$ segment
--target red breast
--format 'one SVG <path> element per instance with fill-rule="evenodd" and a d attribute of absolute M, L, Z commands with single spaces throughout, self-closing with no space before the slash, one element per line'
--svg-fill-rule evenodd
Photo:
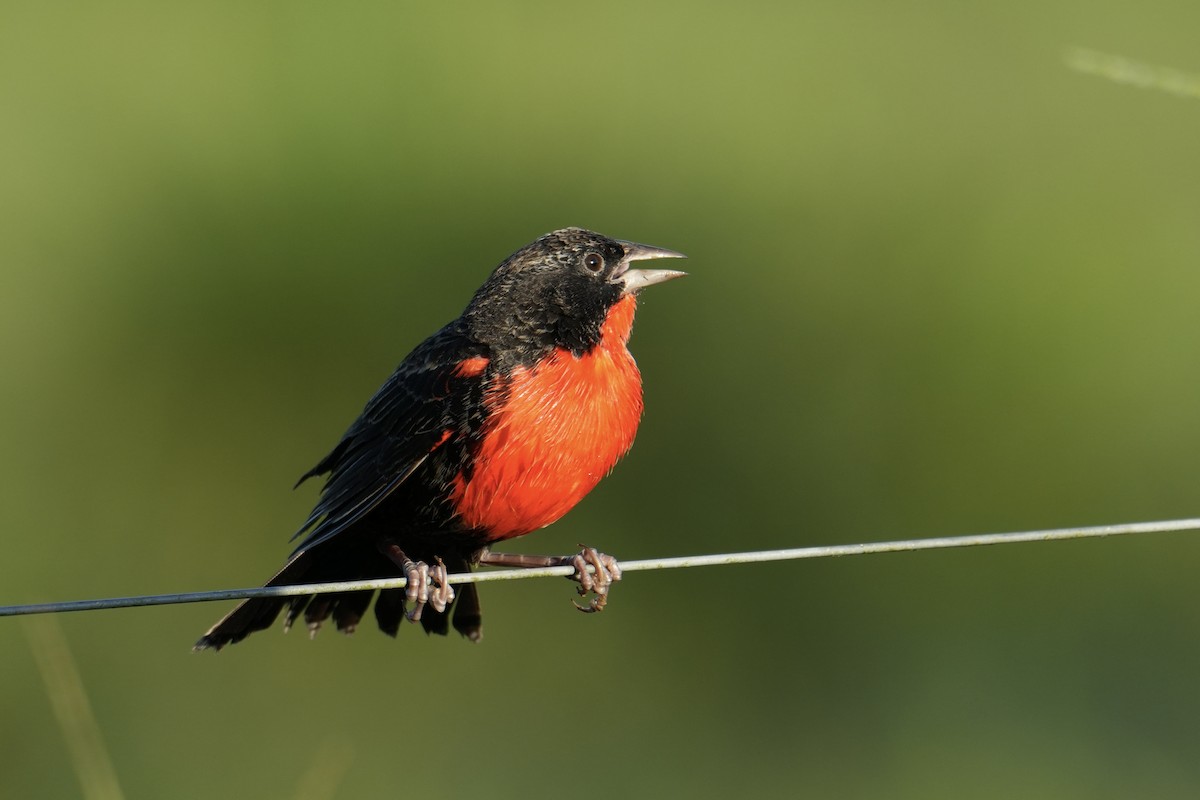
<path fill-rule="evenodd" d="M 632 446 L 643 408 L 640 372 L 626 346 L 636 310 L 636 297 L 628 294 L 611 308 L 603 324 L 601 342 L 581 358 L 564 349 L 556 349 L 532 367 L 515 370 L 503 392 L 493 395 L 503 405 L 492 409 L 469 482 L 459 473 L 451 495 L 461 521 L 472 528 L 487 531 L 490 542 L 516 537 L 553 523 L 580 501 Z"/>

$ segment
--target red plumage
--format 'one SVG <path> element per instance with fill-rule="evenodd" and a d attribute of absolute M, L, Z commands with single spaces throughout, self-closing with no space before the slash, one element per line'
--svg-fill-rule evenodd
<path fill-rule="evenodd" d="M 643 409 L 641 376 L 627 346 L 637 299 L 631 295 L 620 300 L 609 312 L 598 345 L 583 357 L 559 347 L 530 367 L 515 367 L 505 391 L 484 399 L 492 407 L 469 481 L 462 473 L 456 476 L 451 498 L 458 516 L 469 527 L 486 531 L 488 543 L 519 536 L 557 521 L 595 487 L 632 445 Z"/>

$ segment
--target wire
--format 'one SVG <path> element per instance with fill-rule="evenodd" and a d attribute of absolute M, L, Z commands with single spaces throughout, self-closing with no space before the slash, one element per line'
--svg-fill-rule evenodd
<path fill-rule="evenodd" d="M 628 572 L 792 560 L 1034 542 L 1053 541 L 1165 532 L 1200 531 L 1200 518 L 1070 528 L 891 541 L 627 561 L 619 562 L 622 572 Z M 267 597 L 282 597 L 352 591 L 400 588 L 406 586 L 406 579 L 395 577 L 380 579 L 110 598 L 103 599 L 0 606 L 0 617 Z M 541 568 L 500 570 L 449 575 L 450 584 L 475 583 L 573 575 L 573 565 Z"/>

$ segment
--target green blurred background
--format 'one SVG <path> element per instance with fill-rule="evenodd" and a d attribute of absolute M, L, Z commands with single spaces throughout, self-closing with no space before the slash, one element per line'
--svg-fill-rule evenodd
<path fill-rule="evenodd" d="M 0 603 L 243 587 L 272 574 L 317 490 L 289 486 L 324 453 L 407 350 L 456 314 L 496 262 L 545 231 L 569 224 L 688 252 L 690 278 L 646 293 L 632 345 L 646 378 L 647 415 L 634 453 L 566 520 L 508 549 L 561 554 L 585 540 L 625 559 L 1193 516 L 1200 510 L 1199 102 L 1069 71 L 1062 52 L 1074 44 L 1198 72 L 1196 2 L 1126 3 L 505 3 L 47 4 L 10 0 L 0 10 L 0 502 L 4 510 Z M 566 581 L 531 581 L 485 588 L 486 641 L 403 636 L 264 633 L 216 656 L 189 647 L 229 602 L 60 616 L 120 779 L 129 798 L 461 796 L 520 798 L 609 793 L 624 797 L 1053 798 L 1196 797 L 1200 792 L 1200 542 L 1180 534 L 630 575 L 598 618 L 574 613 Z M 79 797 L 78 782 L 19 620 L 0 620 L 0 797 Z"/>

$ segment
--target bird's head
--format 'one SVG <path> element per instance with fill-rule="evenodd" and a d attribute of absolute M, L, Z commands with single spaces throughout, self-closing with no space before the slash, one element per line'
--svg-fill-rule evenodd
<path fill-rule="evenodd" d="M 614 305 L 649 286 L 683 276 L 685 272 L 662 269 L 644 269 L 631 267 L 635 262 L 667 258 L 684 258 L 683 254 L 661 248 L 610 238 L 582 228 L 564 228 L 547 234 L 519 250 L 499 265 L 473 298 L 464 315 L 476 335 L 493 345 L 507 343 L 540 351 L 556 346 L 579 353 L 586 352 L 600 342 L 602 327 Z"/>

